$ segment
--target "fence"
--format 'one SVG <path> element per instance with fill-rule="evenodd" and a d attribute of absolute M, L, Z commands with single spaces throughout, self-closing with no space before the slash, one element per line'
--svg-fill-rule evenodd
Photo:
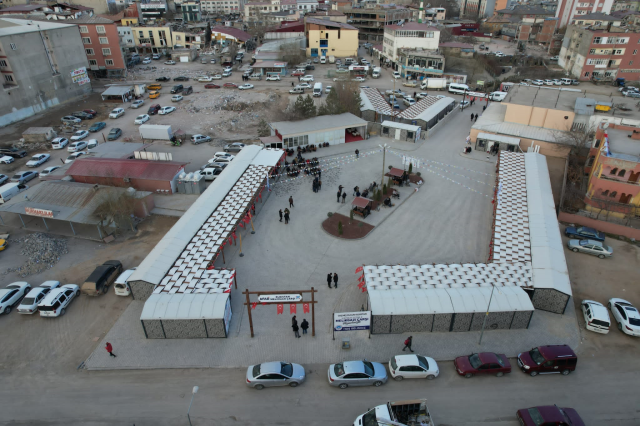
<path fill-rule="evenodd" d="M 633 228 L 613 223 L 603 221 L 582 216 L 568 213 L 560 211 L 558 219 L 560 221 L 594 228 L 600 231 L 610 234 L 621 235 L 631 239 L 640 240 L 640 229 Z"/>

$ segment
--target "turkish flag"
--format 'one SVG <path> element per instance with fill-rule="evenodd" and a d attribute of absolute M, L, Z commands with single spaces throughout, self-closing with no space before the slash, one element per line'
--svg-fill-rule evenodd
<path fill-rule="evenodd" d="M 303 303 L 303 313 L 309 313 L 309 303 Z"/>
<path fill-rule="evenodd" d="M 364 282 L 365 281 L 364 276 L 364 275 L 360 276 L 359 275 L 358 279 L 360 282 Z"/>
<path fill-rule="evenodd" d="M 258 303 L 256 302 L 252 302 L 251 307 L 253 308 L 251 309 L 256 309 Z"/>
<path fill-rule="evenodd" d="M 291 304 L 289 305 L 290 307 L 290 314 L 296 314 L 296 304 Z"/>
<path fill-rule="evenodd" d="M 362 287 L 362 292 L 366 292 L 366 287 Z"/>
<path fill-rule="evenodd" d="M 358 285 L 359 288 L 362 288 L 365 284 L 362 282 L 361 281 Z"/>
<path fill-rule="evenodd" d="M 277 304 L 277 315 L 283 314 L 283 304 Z"/>
<path fill-rule="evenodd" d="M 361 266 L 362 267 L 358 267 L 355 271 L 355 273 L 359 273 L 359 272 L 363 271 L 363 267 Z"/>

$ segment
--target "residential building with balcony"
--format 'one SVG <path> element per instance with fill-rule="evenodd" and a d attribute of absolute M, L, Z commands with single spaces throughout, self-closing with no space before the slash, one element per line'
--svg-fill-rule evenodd
<path fill-rule="evenodd" d="M 316 0 L 296 0 L 297 8 L 300 13 L 303 14 L 315 12 L 318 8 L 318 1 Z"/>
<path fill-rule="evenodd" d="M 322 19 L 312 18 L 306 18 L 305 23 L 306 51 L 307 57 L 335 56 L 338 57 L 357 57 L 359 44 L 358 39 L 358 29 L 351 25 Z"/>
<path fill-rule="evenodd" d="M 280 0 L 280 7 L 281 11 L 294 10 L 298 10 L 298 8 L 296 0 Z"/>
<path fill-rule="evenodd" d="M 628 81 L 640 81 L 640 56 L 638 56 L 640 36 L 640 28 L 627 26 L 623 27 L 615 25 L 615 22 L 607 22 L 600 26 L 585 26 L 571 25 L 567 28 L 560 51 L 558 64 L 574 78 L 584 81 L 611 81 L 617 78 L 624 78 Z"/>
<path fill-rule="evenodd" d="M 0 127 L 19 121 L 65 102 L 76 101 L 90 94 L 92 90 L 90 81 L 87 75 L 87 60 L 80 34 L 76 25 L 65 23 L 29 20 L 0 17 L 0 72 L 3 86 L 0 92 Z"/>
<path fill-rule="evenodd" d="M 313 18 L 329 20 L 335 22 L 347 23 L 347 16 L 343 13 L 339 11 L 335 10 L 320 10 L 315 12 L 307 13 L 303 16 L 306 18 Z"/>
<path fill-rule="evenodd" d="M 359 40 L 371 42 L 382 42 L 384 38 L 384 27 L 387 25 L 396 25 L 410 20 L 413 12 L 409 9 L 402 7 L 387 5 L 373 5 L 375 6 L 364 8 L 346 8 L 342 10 L 347 16 L 347 23 L 359 29 Z"/>
<path fill-rule="evenodd" d="M 172 32 L 170 27 L 158 27 L 147 26 L 143 27 L 133 27 L 133 34 L 137 52 L 142 55 L 155 53 L 164 54 L 173 47 Z"/>
<path fill-rule="evenodd" d="M 621 0 L 614 2 L 614 3 L 611 10 L 614 11 L 639 11 L 640 9 L 640 0 L 626 0 L 620 1 Z"/>
<path fill-rule="evenodd" d="M 84 16 L 78 19 L 70 20 L 66 21 L 77 25 L 80 33 L 91 72 L 91 76 L 98 78 L 121 78 L 126 76 L 126 69 L 125 58 L 122 49 L 120 35 L 116 24 L 111 20 L 98 16 Z"/>
<path fill-rule="evenodd" d="M 242 1 L 238 0 L 202 0 L 201 3 L 201 10 L 204 15 L 231 14 L 238 14 L 242 13 L 243 9 L 241 6 Z"/>
<path fill-rule="evenodd" d="M 188 0 L 181 3 L 180 11 L 182 15 L 183 22 L 198 22 L 202 20 L 201 5 L 199 0 Z"/>
<path fill-rule="evenodd" d="M 436 51 L 439 45 L 440 31 L 438 28 L 425 23 L 410 22 L 399 25 L 388 25 L 384 27 L 383 53 L 383 57 L 389 59 L 395 63 L 398 58 L 398 50 L 403 48 L 408 49 L 415 49 L 419 48 L 425 50 Z"/>
<path fill-rule="evenodd" d="M 167 12 L 168 8 L 166 1 L 153 1 L 146 3 L 139 3 L 140 19 L 141 23 L 153 23 L 160 20 L 164 17 Z"/>
<path fill-rule="evenodd" d="M 136 52 L 136 46 L 133 34 L 133 28 L 129 26 L 117 26 L 118 34 L 120 38 L 120 45 L 124 51 L 125 55 Z"/>
<path fill-rule="evenodd" d="M 244 20 L 248 22 L 255 21 L 263 21 L 262 15 L 266 14 L 280 11 L 280 4 L 279 0 L 271 0 L 273 1 L 253 2 L 248 2 L 244 4 Z"/>
<path fill-rule="evenodd" d="M 606 14 L 610 14 L 615 0 L 559 0 L 555 15 L 558 19 L 558 28 L 564 27 L 570 24 L 573 18 L 598 12 Z"/>
<path fill-rule="evenodd" d="M 173 47 L 176 49 L 182 49 L 203 48 L 204 46 L 205 37 L 198 34 L 193 33 L 185 32 L 172 31 L 171 36 L 172 34 Z"/>
<path fill-rule="evenodd" d="M 445 57 L 436 51 L 419 49 L 399 49 L 397 53 L 397 61 L 396 59 L 397 68 L 403 77 L 409 76 L 415 80 L 422 80 L 431 77 L 442 77 L 445 66 Z"/>

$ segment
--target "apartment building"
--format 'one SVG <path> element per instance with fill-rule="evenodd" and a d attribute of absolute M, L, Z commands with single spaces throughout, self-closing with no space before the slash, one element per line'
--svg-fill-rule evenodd
<path fill-rule="evenodd" d="M 201 3 L 201 9 L 204 14 L 229 14 L 233 13 L 238 14 L 242 12 L 241 1 L 239 0 L 202 0 Z"/>
<path fill-rule="evenodd" d="M 120 44 L 123 49 L 125 56 L 130 53 L 136 52 L 136 46 L 133 34 L 133 28 L 129 26 L 117 26 L 118 34 L 120 38 Z"/>
<path fill-rule="evenodd" d="M 359 44 L 358 39 L 358 29 L 351 25 L 317 18 L 307 18 L 305 22 L 306 52 L 308 57 L 332 56 L 341 57 L 353 57 L 357 56 Z"/>
<path fill-rule="evenodd" d="M 558 27 L 564 27 L 570 24 L 573 18 L 580 15 L 587 15 L 592 13 L 599 12 L 606 14 L 610 14 L 614 1 L 615 0 L 559 0 L 557 9 L 556 10 L 556 16 L 558 19 Z"/>
<path fill-rule="evenodd" d="M 359 40 L 363 41 L 378 42 L 382 42 L 384 38 L 384 26 L 399 24 L 411 20 L 412 13 L 410 9 L 402 7 L 387 5 L 373 5 L 372 7 L 362 8 L 346 8 L 342 10 L 347 16 L 347 23 L 348 23 L 359 29 Z"/>
<path fill-rule="evenodd" d="M 387 58 L 394 62 L 398 59 L 397 51 L 402 48 L 411 49 L 421 48 L 421 49 L 434 51 L 438 49 L 439 44 L 440 30 L 436 27 L 426 24 L 414 22 L 398 25 L 388 25 L 384 27 L 383 53 L 385 58 Z"/>
<path fill-rule="evenodd" d="M 404 77 L 409 76 L 415 80 L 422 80 L 431 77 L 442 77 L 445 66 L 445 56 L 434 50 L 412 49 L 403 48 L 397 51 L 398 58 L 395 62 L 400 73 Z"/>
<path fill-rule="evenodd" d="M 252 2 L 248 2 L 244 4 L 244 21 L 258 21 L 262 20 L 261 15 L 274 12 L 280 12 L 280 4 L 279 0 L 271 0 L 273 1 Z"/>
<path fill-rule="evenodd" d="M 140 19 L 142 23 L 152 23 L 160 20 L 164 17 L 167 12 L 168 8 L 166 1 L 153 1 L 146 3 L 139 3 Z"/>
<path fill-rule="evenodd" d="M 164 54 L 173 47 L 171 28 L 167 26 L 168 27 L 133 27 L 133 34 L 137 52 L 142 55 L 154 53 Z"/>
<path fill-rule="evenodd" d="M 84 16 L 78 19 L 68 20 L 67 22 L 77 25 L 80 33 L 92 76 L 98 78 L 120 78 L 126 76 L 126 69 L 125 58 L 122 49 L 120 35 L 116 24 L 111 20 L 98 16 Z"/>
<path fill-rule="evenodd" d="M 180 11 L 182 15 L 183 22 L 198 22 L 202 20 L 201 5 L 199 0 L 188 0 L 181 3 Z"/>
<path fill-rule="evenodd" d="M 0 71 L 2 75 L 3 89 L 0 93 L 0 127 L 34 115 L 59 104 L 80 99 L 91 93 L 91 84 L 87 74 L 87 60 L 80 34 L 76 25 L 64 23 L 7 18 L 0 18 Z"/>

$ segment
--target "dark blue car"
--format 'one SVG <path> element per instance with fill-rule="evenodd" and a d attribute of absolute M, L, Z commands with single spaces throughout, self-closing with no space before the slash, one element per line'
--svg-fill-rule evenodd
<path fill-rule="evenodd" d="M 89 129 L 90 132 L 97 132 L 105 128 L 106 127 L 106 123 L 104 122 L 97 122 L 93 124 Z"/>
<path fill-rule="evenodd" d="M 602 242 L 605 240 L 605 234 L 592 228 L 586 227 L 567 227 L 565 230 L 565 235 L 570 238 L 577 239 L 587 239 L 594 240 Z"/>

